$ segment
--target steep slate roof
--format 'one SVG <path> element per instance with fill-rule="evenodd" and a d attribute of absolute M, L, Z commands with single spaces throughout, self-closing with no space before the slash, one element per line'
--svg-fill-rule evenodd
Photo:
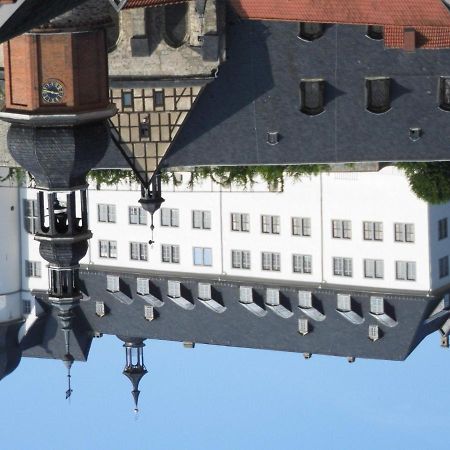
<path fill-rule="evenodd" d="M 242 18 L 257 19 L 285 20 L 311 22 L 330 23 L 417 26 L 450 26 L 450 13 L 441 0 L 380 0 L 376 1 L 370 0 L 319 0 L 227 0 Z"/>
<path fill-rule="evenodd" d="M 227 61 L 220 68 L 217 79 L 206 87 L 178 135 L 163 164 L 167 167 L 213 165 L 331 163 L 335 162 L 450 160 L 450 114 L 438 108 L 438 87 L 440 76 L 450 74 L 450 50 L 419 50 L 411 53 L 393 49 L 385 49 L 382 41 L 375 41 L 366 37 L 366 26 L 328 25 L 323 36 L 311 43 L 298 39 L 298 25 L 292 22 L 254 21 L 241 21 L 229 27 Z M 315 116 L 304 115 L 299 109 L 299 82 L 305 78 L 322 78 L 326 80 L 324 113 Z M 373 114 L 366 110 L 365 77 L 391 76 L 391 109 L 383 114 Z M 281 139 L 275 147 L 267 143 L 267 131 L 279 131 Z M 413 142 L 409 136 L 409 128 L 421 127 L 423 134 L 419 140 Z"/>

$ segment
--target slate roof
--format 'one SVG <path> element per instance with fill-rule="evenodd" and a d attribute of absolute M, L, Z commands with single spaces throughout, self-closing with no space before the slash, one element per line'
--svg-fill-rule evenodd
<path fill-rule="evenodd" d="M 450 74 L 450 50 L 419 50 L 411 53 L 393 49 L 385 49 L 382 41 L 372 40 L 366 37 L 366 26 L 332 25 L 327 27 L 323 36 L 311 43 L 298 39 L 298 24 L 287 22 L 242 21 L 229 26 L 227 60 L 221 67 L 217 79 L 205 88 L 163 162 L 164 167 L 212 165 L 283 164 L 388 161 L 450 160 L 450 114 L 438 108 L 438 87 L 440 76 Z M 299 83 L 302 78 L 322 78 L 326 79 L 325 100 L 325 112 L 316 116 L 307 116 L 299 111 Z M 365 77 L 387 76 L 392 78 L 391 109 L 385 114 L 373 114 L 366 110 Z M 281 138 L 276 146 L 267 145 L 267 131 L 278 131 Z M 416 127 L 422 128 L 422 136 L 417 142 L 410 139 L 409 130 Z"/>
<path fill-rule="evenodd" d="M 442 0 L 336 0 L 319 1 L 315 0 L 227 0 L 242 18 L 259 19 L 286 20 L 296 21 L 330 23 L 386 25 L 421 26 L 450 26 L 450 14 Z"/>

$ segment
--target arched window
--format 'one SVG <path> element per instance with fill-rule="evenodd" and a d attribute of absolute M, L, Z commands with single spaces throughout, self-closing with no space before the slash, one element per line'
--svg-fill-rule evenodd
<path fill-rule="evenodd" d="M 312 41 L 317 39 L 321 37 L 324 33 L 324 25 L 320 23 L 300 22 L 299 25 L 299 32 L 298 37 L 303 40 L 308 41 Z"/>
<path fill-rule="evenodd" d="M 175 48 L 181 46 L 186 41 L 188 13 L 188 2 L 184 2 L 165 6 L 165 40 L 170 46 Z"/>
<path fill-rule="evenodd" d="M 370 25 L 367 27 L 367 31 L 366 36 L 374 40 L 382 40 L 384 36 L 383 29 L 383 27 L 378 25 Z"/>
<path fill-rule="evenodd" d="M 324 111 L 324 99 L 325 81 L 322 79 L 305 79 L 300 81 L 300 109 L 304 114 L 311 115 L 317 115 Z"/>
<path fill-rule="evenodd" d="M 391 108 L 390 100 L 390 86 L 391 82 L 390 78 L 386 77 L 377 77 L 375 78 L 366 78 L 366 106 L 367 110 L 373 113 L 378 114 L 386 112 Z"/>
<path fill-rule="evenodd" d="M 439 83 L 440 84 L 439 89 L 439 107 L 444 110 L 446 111 L 450 111 L 450 77 L 441 77 Z"/>

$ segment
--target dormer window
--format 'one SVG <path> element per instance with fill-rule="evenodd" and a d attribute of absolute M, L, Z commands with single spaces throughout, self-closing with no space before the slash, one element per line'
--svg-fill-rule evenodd
<path fill-rule="evenodd" d="M 300 318 L 298 321 L 298 331 L 300 334 L 304 336 L 309 333 L 309 324 L 308 319 L 304 318 Z"/>
<path fill-rule="evenodd" d="M 324 24 L 320 23 L 300 22 L 299 27 L 299 31 L 298 38 L 309 42 L 317 39 L 321 37 L 324 33 Z"/>
<path fill-rule="evenodd" d="M 441 77 L 440 80 L 440 101 L 439 105 L 440 109 L 447 111 L 450 111 L 450 77 Z"/>
<path fill-rule="evenodd" d="M 351 296 L 347 294 L 338 294 L 337 297 L 337 308 L 339 311 L 346 312 L 351 311 Z"/>
<path fill-rule="evenodd" d="M 373 314 L 384 314 L 384 299 L 381 297 L 377 297 L 374 296 L 370 297 L 370 312 Z"/>
<path fill-rule="evenodd" d="M 390 78 L 386 77 L 377 77 L 373 78 L 366 78 L 366 106 L 367 110 L 373 113 L 378 114 L 386 112 L 391 108 L 390 89 L 391 82 Z"/>
<path fill-rule="evenodd" d="M 119 276 L 109 275 L 107 275 L 107 290 L 110 292 L 118 292 L 119 290 Z"/>
<path fill-rule="evenodd" d="M 307 291 L 299 291 L 298 294 L 299 307 L 309 309 L 307 308 L 312 308 L 312 293 Z"/>
<path fill-rule="evenodd" d="M 324 110 L 324 99 L 325 81 L 322 79 L 305 79 L 300 81 L 300 109 L 303 113 L 311 116 L 321 114 Z"/>
<path fill-rule="evenodd" d="M 380 339 L 380 333 L 378 325 L 369 325 L 368 338 L 372 341 L 374 342 Z"/>
<path fill-rule="evenodd" d="M 168 280 L 168 296 L 172 298 L 180 298 L 181 296 L 181 283 L 177 281 Z"/>
<path fill-rule="evenodd" d="M 378 25 L 370 25 L 367 27 L 367 31 L 366 36 L 374 40 L 382 40 L 384 36 L 383 29 L 383 27 Z"/>

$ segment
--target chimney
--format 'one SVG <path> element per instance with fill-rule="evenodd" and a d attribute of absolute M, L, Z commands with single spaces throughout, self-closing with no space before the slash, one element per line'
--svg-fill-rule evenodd
<path fill-rule="evenodd" d="M 416 49 L 416 33 L 414 28 L 404 28 L 403 35 L 403 50 L 409 52 L 414 52 Z"/>

